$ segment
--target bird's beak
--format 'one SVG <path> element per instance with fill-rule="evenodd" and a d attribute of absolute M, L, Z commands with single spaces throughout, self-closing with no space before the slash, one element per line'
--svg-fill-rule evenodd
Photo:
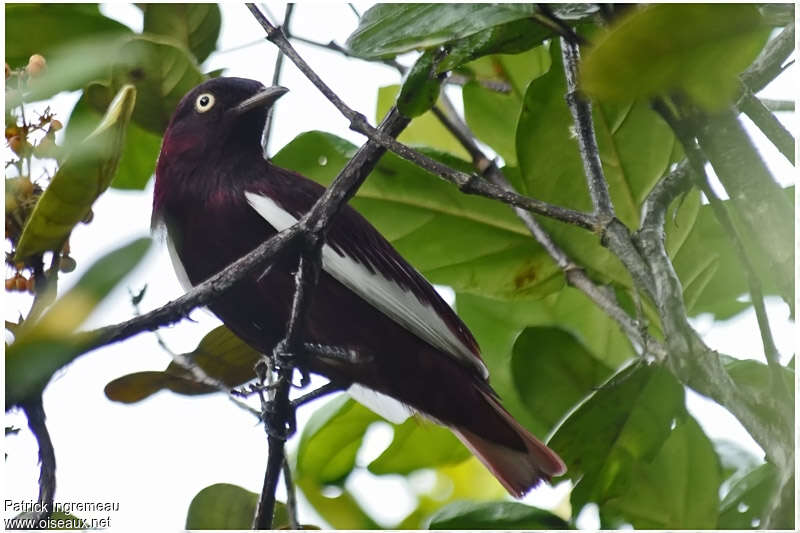
<path fill-rule="evenodd" d="M 271 105 L 279 98 L 288 92 L 288 89 L 280 86 L 273 86 L 267 88 L 242 102 L 232 109 L 236 115 L 241 115 L 259 107 L 267 107 Z"/>

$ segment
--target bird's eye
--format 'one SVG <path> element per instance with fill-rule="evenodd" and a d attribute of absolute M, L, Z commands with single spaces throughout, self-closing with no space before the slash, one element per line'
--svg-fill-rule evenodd
<path fill-rule="evenodd" d="M 214 106 L 215 100 L 214 96 L 210 93 L 203 93 L 196 98 L 195 107 L 198 112 L 203 113 L 209 110 Z"/>

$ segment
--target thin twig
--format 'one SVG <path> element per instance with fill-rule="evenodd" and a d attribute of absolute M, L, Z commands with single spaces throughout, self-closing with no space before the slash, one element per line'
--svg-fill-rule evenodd
<path fill-rule="evenodd" d="M 579 93 L 577 76 L 580 57 L 578 45 L 562 37 L 561 41 L 563 64 L 567 85 L 566 99 L 574 120 L 582 159 L 595 214 L 608 220 L 615 216 L 606 180 L 603 171 L 593 125 L 591 108 L 591 104 Z"/>
<path fill-rule="evenodd" d="M 286 507 L 287 511 L 289 529 L 294 530 L 300 529 L 299 525 L 297 507 L 296 493 L 291 470 L 288 459 L 285 459 L 284 461 L 282 470 L 286 487 L 287 495 Z"/>
<path fill-rule="evenodd" d="M 262 138 L 262 145 L 266 155 L 272 128 L 272 124 L 274 113 L 274 105 L 268 109 L 265 126 Z M 273 71 L 272 86 L 276 86 L 280 84 L 280 80 L 282 72 L 284 56 L 283 52 L 278 49 L 278 53 Z M 283 28 L 286 33 L 290 35 L 290 23 L 295 4 L 293 3 L 287 3 L 283 21 Z"/>
<path fill-rule="evenodd" d="M 763 98 L 759 98 L 760 101 L 765 108 L 772 112 L 795 112 L 795 102 L 792 100 L 784 100 Z"/>
<path fill-rule="evenodd" d="M 351 10 L 355 15 L 358 20 L 362 19 L 361 18 L 361 15 L 356 8 L 353 3 L 349 2 L 347 4 Z"/>
<path fill-rule="evenodd" d="M 329 88 L 298 54 L 279 29 L 268 21 L 260 11 L 252 4 L 246 4 L 267 33 L 267 38 L 282 50 L 320 91 L 350 122 L 350 128 L 364 135 L 402 157 L 438 176 L 457 185 L 461 191 L 470 194 L 477 194 L 523 208 L 539 214 L 592 230 L 597 229 L 594 218 L 581 213 L 507 191 L 482 179 L 476 174 L 468 174 L 456 170 L 410 148 L 371 126 L 363 115 L 350 108 Z"/>
<path fill-rule="evenodd" d="M 588 44 L 584 38 L 576 33 L 568 24 L 559 18 L 553 13 L 548 4 L 540 3 L 537 6 L 538 13 L 533 16 L 534 20 L 547 27 L 554 30 L 561 38 L 577 45 L 584 45 Z"/>
<path fill-rule="evenodd" d="M 514 211 L 527 227 L 535 239 L 562 270 L 568 283 L 580 290 L 619 325 L 634 347 L 643 352 L 648 349 L 658 360 L 662 360 L 666 355 L 660 344 L 648 336 L 643 335 L 641 326 L 623 310 L 609 292 L 595 285 L 580 266 L 573 262 L 563 249 L 562 250 L 529 211 L 513 206 Z M 474 165 L 478 171 L 485 175 L 498 186 L 513 192 L 513 187 L 493 160 L 489 160 L 477 144 L 474 136 L 465 122 L 458 116 L 453 113 L 447 113 L 434 106 L 433 111 L 441 123 L 453 134 L 472 157 Z M 442 95 L 442 101 L 446 106 L 450 103 L 446 95 Z"/>

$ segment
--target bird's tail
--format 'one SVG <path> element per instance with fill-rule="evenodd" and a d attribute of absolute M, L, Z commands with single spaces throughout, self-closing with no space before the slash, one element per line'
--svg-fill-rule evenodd
<path fill-rule="evenodd" d="M 552 477 L 566 473 L 566 467 L 560 457 L 530 433 L 505 410 L 496 398 L 489 393 L 485 393 L 486 400 L 505 423 L 518 434 L 525 445 L 526 450 L 515 449 L 477 434 L 464 427 L 450 427 L 466 447 L 470 449 L 510 493 L 519 499 L 542 480 L 550 481 Z"/>

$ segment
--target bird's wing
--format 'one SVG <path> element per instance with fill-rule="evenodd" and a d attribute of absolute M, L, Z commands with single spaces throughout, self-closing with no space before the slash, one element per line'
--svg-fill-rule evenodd
<path fill-rule="evenodd" d="M 480 357 L 477 343 L 464 324 L 421 274 L 404 260 L 370 223 L 349 206 L 345 206 L 331 224 L 322 253 L 322 266 L 325 271 L 387 316 L 433 346 L 475 368 L 485 380 L 488 376 L 488 370 Z M 323 191 L 321 186 L 303 177 L 276 167 L 270 168 L 284 172 L 291 180 L 291 189 L 279 195 L 274 194 L 276 182 L 271 183 L 270 190 L 250 190 L 244 193 L 250 205 L 277 230 L 281 231 L 295 223 L 313 204 Z M 280 204 L 272 199 L 276 196 L 283 198 L 289 196 L 293 205 Z"/>

